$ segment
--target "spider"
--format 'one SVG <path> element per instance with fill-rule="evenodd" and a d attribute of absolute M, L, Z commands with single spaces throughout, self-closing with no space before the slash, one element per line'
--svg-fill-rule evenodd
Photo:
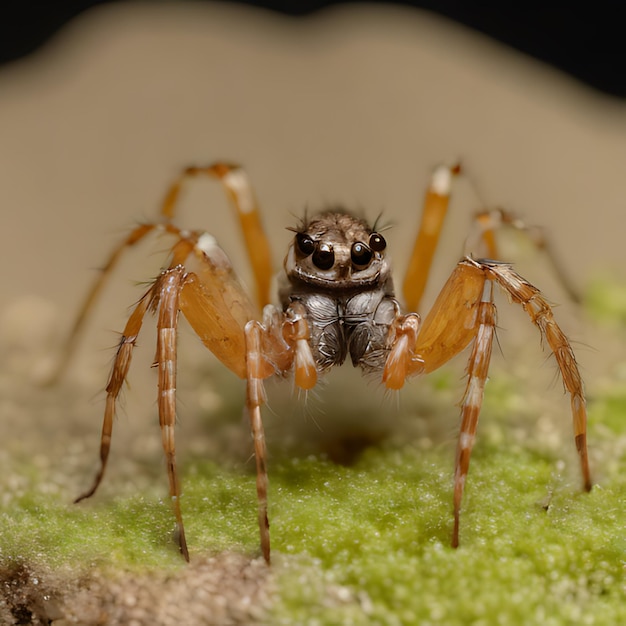
<path fill-rule="evenodd" d="M 117 399 L 130 367 L 133 350 L 146 313 L 153 312 L 157 320 L 158 411 L 180 552 L 189 561 L 180 502 L 180 489 L 175 452 L 177 349 L 178 319 L 181 312 L 203 343 L 223 364 L 247 382 L 245 401 L 254 444 L 261 552 L 266 562 L 270 564 L 270 539 L 267 506 L 268 476 L 261 408 L 265 402 L 264 381 L 270 377 L 292 377 L 296 388 L 310 391 L 320 377 L 349 358 L 353 366 L 379 378 L 387 389 L 400 390 L 408 378 L 431 373 L 471 345 L 467 366 L 467 382 L 461 404 L 461 423 L 454 470 L 452 547 L 458 547 L 461 504 L 486 383 L 496 325 L 493 289 L 495 284 L 526 312 L 556 358 L 565 389 L 570 393 L 575 442 L 581 466 L 585 491 L 592 488 L 586 441 L 586 407 L 582 381 L 570 343 L 555 320 L 552 309 L 539 290 L 503 262 L 466 255 L 456 265 L 427 316 L 422 320 L 416 312 L 405 312 L 395 295 L 386 240 L 375 227 L 343 210 L 329 210 L 303 220 L 296 229 L 285 258 L 279 306 L 270 304 L 270 280 L 272 273 L 269 244 L 262 227 L 257 202 L 245 171 L 240 166 L 218 162 L 206 167 L 187 167 L 169 188 L 163 202 L 159 221 L 140 224 L 114 249 L 88 296 L 70 335 L 63 365 L 72 351 L 78 334 L 106 279 L 125 249 L 141 241 L 148 233 L 162 231 L 175 237 L 168 263 L 134 307 L 121 336 L 106 389 L 106 401 L 100 447 L 100 466 L 91 488 L 76 499 L 76 503 L 93 495 L 101 482 L 107 465 Z M 225 253 L 208 232 L 179 229 L 173 222 L 182 185 L 200 175 L 220 181 L 239 219 L 256 283 L 256 296 L 253 300 L 242 288 Z M 447 209 L 453 177 L 461 168 L 440 166 L 435 169 L 425 197 L 423 214 L 403 286 L 403 300 L 408 311 L 417 311 Z M 477 219 L 476 238 L 483 243 L 492 259 L 498 258 L 493 231 L 504 223 L 531 232 L 503 210 L 481 212 Z M 545 241 L 539 237 L 537 244 L 545 247 Z"/>

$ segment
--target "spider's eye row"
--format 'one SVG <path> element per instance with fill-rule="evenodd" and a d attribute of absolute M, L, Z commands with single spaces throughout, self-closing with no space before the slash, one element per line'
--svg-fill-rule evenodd
<path fill-rule="evenodd" d="M 378 233 L 371 233 L 369 241 L 369 245 L 372 250 L 376 252 L 382 252 L 386 247 L 386 241 L 383 236 Z"/>
<path fill-rule="evenodd" d="M 351 251 L 351 260 L 356 269 L 363 269 L 368 266 L 372 259 L 373 255 L 372 251 L 366 244 L 359 242 L 352 244 Z"/>
<path fill-rule="evenodd" d="M 325 243 L 320 243 L 313 254 L 312 260 L 314 265 L 321 270 L 327 270 L 333 268 L 335 257 L 332 245 Z"/>
<path fill-rule="evenodd" d="M 315 250 L 315 242 L 310 236 L 305 233 L 296 233 L 296 240 L 297 248 L 300 254 L 305 257 L 311 255 Z"/>

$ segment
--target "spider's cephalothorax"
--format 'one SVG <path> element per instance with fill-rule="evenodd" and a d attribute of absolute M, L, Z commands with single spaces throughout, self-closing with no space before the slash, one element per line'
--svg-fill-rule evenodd
<path fill-rule="evenodd" d="M 309 327 L 311 348 L 319 373 L 334 365 L 341 365 L 349 353 L 354 366 L 359 366 L 366 371 L 380 371 L 384 367 L 389 345 L 389 328 L 398 315 L 399 307 L 394 295 L 390 261 L 386 251 L 386 241 L 381 234 L 372 230 L 364 221 L 344 212 L 324 212 L 298 230 L 290 246 L 284 263 L 287 283 L 281 290 L 281 304 L 286 312 L 296 301 L 303 306 Z"/>
<path fill-rule="evenodd" d="M 168 190 L 161 212 L 163 220 L 137 226 L 113 253 L 86 300 L 69 339 L 65 363 L 89 309 L 124 248 L 140 241 L 150 232 L 161 231 L 175 237 L 170 262 L 135 306 L 123 331 L 107 387 L 107 396 L 100 448 L 101 467 L 91 488 L 76 500 L 92 496 L 102 479 L 107 463 L 117 399 L 129 369 L 132 353 L 146 313 L 153 310 L 157 318 L 158 408 L 172 501 L 176 518 L 180 550 L 189 559 L 183 524 L 175 453 L 177 330 L 181 312 L 205 346 L 233 372 L 246 380 L 246 405 L 252 430 L 257 470 L 258 519 L 263 557 L 270 562 L 266 454 L 261 408 L 265 401 L 264 380 L 272 376 L 292 376 L 296 388 L 310 390 L 324 371 L 350 357 L 353 364 L 371 375 L 377 374 L 387 389 L 400 389 L 408 378 L 432 372 L 469 346 L 466 389 L 461 402 L 461 425 L 455 460 L 452 545 L 458 546 L 461 503 L 486 382 L 496 325 L 496 313 L 493 297 L 494 284 L 504 290 L 511 301 L 522 306 L 552 352 L 570 397 L 575 439 L 586 491 L 591 488 L 586 441 L 586 409 L 582 382 L 572 348 L 555 320 L 551 307 L 538 290 L 505 263 L 467 256 L 459 261 L 424 321 L 414 312 L 403 314 L 394 294 L 385 238 L 362 221 L 340 210 L 323 213 L 297 228 L 285 260 L 285 283 L 280 292 L 281 308 L 269 305 L 269 286 L 272 273 L 268 240 L 262 227 L 256 200 L 244 171 L 236 165 L 217 163 L 210 166 L 187 168 Z M 210 234 L 180 229 L 172 223 L 182 183 L 189 178 L 206 175 L 221 181 L 238 215 L 255 278 L 256 300 L 244 292 L 227 258 Z M 418 309 L 448 204 L 452 176 L 459 168 L 437 167 L 426 194 L 422 219 L 403 285 L 403 302 L 412 312 Z M 522 222 L 501 211 L 483 211 L 476 217 L 475 236 L 492 260 L 498 258 L 493 231 L 505 225 L 529 232 Z"/>

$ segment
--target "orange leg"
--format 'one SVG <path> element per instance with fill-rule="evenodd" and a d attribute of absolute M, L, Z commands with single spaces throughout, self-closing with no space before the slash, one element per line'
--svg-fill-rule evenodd
<path fill-rule="evenodd" d="M 293 366 L 295 385 L 303 389 L 310 389 L 316 384 L 317 373 L 308 340 L 309 336 L 308 324 L 302 315 L 302 306 L 295 302 L 284 317 L 272 307 L 266 307 L 264 322 L 251 321 L 245 326 L 247 377 L 246 404 L 250 421 L 255 453 L 257 476 L 256 484 L 258 504 L 258 519 L 262 553 L 266 562 L 270 564 L 270 540 L 267 498 L 268 488 L 268 479 L 266 457 L 266 447 L 260 407 L 266 402 L 263 380 L 278 372 L 288 372 Z"/>
<path fill-rule="evenodd" d="M 135 245 L 145 238 L 148 234 L 156 230 L 161 230 L 167 233 L 179 236 L 181 231 L 175 226 L 168 224 L 161 224 L 150 223 L 139 225 L 130 232 L 121 243 L 115 247 L 90 288 L 67 338 L 59 361 L 53 374 L 50 379 L 51 384 L 57 381 L 63 374 L 76 349 L 79 338 L 86 322 L 101 293 L 108 278 L 126 249 Z"/>
<path fill-rule="evenodd" d="M 587 416 L 585 396 L 582 381 L 574 353 L 568 340 L 555 320 L 552 309 L 539 290 L 514 271 L 509 265 L 500 263 L 486 263 L 482 265 L 488 273 L 507 293 L 513 301 L 521 305 L 548 344 L 557 362 L 565 388 L 570 395 L 574 434 L 582 472 L 585 491 L 591 490 L 592 484 L 588 460 L 586 433 Z"/>
<path fill-rule="evenodd" d="M 227 196 L 237 213 L 257 286 L 257 301 L 260 309 L 270 301 L 270 284 L 272 276 L 272 268 L 269 242 L 261 224 L 259 208 L 250 184 L 244 170 L 238 166 L 221 163 L 216 163 L 207 167 L 189 167 L 170 186 L 163 201 L 160 213 L 165 222 L 141 224 L 135 228 L 113 250 L 84 300 L 64 347 L 60 360 L 49 382 L 55 383 L 64 372 L 76 349 L 81 332 L 108 278 L 126 249 L 137 244 L 153 231 L 159 230 L 181 238 L 192 236 L 198 237 L 201 233 L 184 231 L 170 223 L 175 214 L 182 185 L 188 178 L 203 175 L 219 179 L 222 183 Z M 172 265 L 180 262 L 173 258 Z"/>
<path fill-rule="evenodd" d="M 157 347 L 155 364 L 158 369 L 158 407 L 163 449 L 165 454 L 170 496 L 176 520 L 178 538 L 180 551 L 186 561 L 190 560 L 185 535 L 180 503 L 180 485 L 178 479 L 175 452 L 176 396 L 177 353 L 177 332 L 180 292 L 186 276 L 183 266 L 177 266 L 161 274 L 155 286 L 159 294 L 157 321 Z"/>
<path fill-rule="evenodd" d="M 476 322 L 478 326 L 467 368 L 467 383 L 461 406 L 461 424 L 455 463 L 453 508 L 454 522 L 452 541 L 452 546 L 456 548 L 459 544 L 459 529 L 461 505 L 466 478 L 469 468 L 470 458 L 475 438 L 492 351 L 492 346 L 496 324 L 496 310 L 492 300 L 492 282 L 487 280 L 484 284 L 483 294 L 478 309 L 478 313 Z"/>
<path fill-rule="evenodd" d="M 132 351 L 136 342 L 145 314 L 149 308 L 158 307 L 158 330 L 156 364 L 158 368 L 158 404 L 163 446 L 166 457 L 171 499 L 177 523 L 177 532 L 180 550 L 185 559 L 189 562 L 189 558 L 180 506 L 180 489 L 176 469 L 174 429 L 176 418 L 175 391 L 176 387 L 176 344 L 178 305 L 178 296 L 185 276 L 183 267 L 179 266 L 163 273 L 139 302 L 128 321 L 115 360 L 107 388 L 107 398 L 102 430 L 100 455 L 101 465 L 91 488 L 74 501 L 79 502 L 95 493 L 104 475 L 110 449 L 113 419 L 115 414 L 116 402 L 123 383 L 126 379 L 131 361 Z"/>
<path fill-rule="evenodd" d="M 155 297 L 155 284 L 150 289 L 141 299 L 133 311 L 125 327 L 118 348 L 108 383 L 106 387 L 107 397 L 101 437 L 100 452 L 100 468 L 90 489 L 75 499 L 75 504 L 93 495 L 101 482 L 106 468 L 111 442 L 112 430 L 117 398 L 127 375 L 131 362 L 133 350 L 146 312 L 153 304 Z"/>
<path fill-rule="evenodd" d="M 262 355 L 262 333 L 263 329 L 258 322 L 249 322 L 246 326 L 245 331 L 247 350 L 247 377 L 246 402 L 253 439 L 257 473 L 256 484 L 258 507 L 258 520 L 262 553 L 266 562 L 270 564 L 270 538 L 267 500 L 268 486 L 268 479 L 266 459 L 266 447 L 264 431 L 261 414 L 261 406 L 265 403 L 266 398 L 262 380 L 272 373 Z"/>
<path fill-rule="evenodd" d="M 161 213 L 166 219 L 170 220 L 174 218 L 180 192 L 185 181 L 191 178 L 199 176 L 206 176 L 220 180 L 229 199 L 238 216 L 243 235 L 256 283 L 258 305 L 261 308 L 270 302 L 270 284 L 272 276 L 272 267 L 270 246 L 261 222 L 259 207 L 249 180 L 244 170 L 238 165 L 218 162 L 211 165 L 202 167 L 194 166 L 186 168 L 168 189 L 162 205 Z"/>
<path fill-rule="evenodd" d="M 157 347 L 155 364 L 158 369 L 158 409 L 169 482 L 169 490 L 176 519 L 179 547 L 185 559 L 189 559 L 180 504 L 180 490 L 175 457 L 176 389 L 176 348 L 178 313 L 182 311 L 207 347 L 236 373 L 246 378 L 246 357 L 244 326 L 255 313 L 254 307 L 241 288 L 225 255 L 208 235 L 197 233 L 174 231 L 180 237 L 172 249 L 173 266 L 162 272 L 136 306 L 127 323 L 116 356 L 106 390 L 107 395 L 100 447 L 100 468 L 90 489 L 77 498 L 78 502 L 94 494 L 103 478 L 110 450 L 113 421 L 118 396 L 129 370 L 133 350 L 146 312 L 150 310 L 157 314 Z M 197 273 L 188 272 L 182 264 L 183 261 L 197 269 Z"/>
<path fill-rule="evenodd" d="M 413 314 L 401 317 L 397 320 L 394 328 L 395 336 L 383 373 L 383 379 L 388 388 L 398 389 L 406 377 L 434 371 L 473 342 L 467 370 L 468 378 L 461 409 L 461 427 L 457 449 L 454 486 L 454 525 L 452 545 L 458 546 L 461 503 L 488 372 L 496 321 L 496 311 L 492 301 L 492 282 L 498 283 L 513 301 L 521 305 L 539 330 L 555 356 L 564 385 L 570 395 L 576 447 L 580 458 L 584 489 L 588 491 L 592 486 L 587 453 L 586 432 L 587 420 L 583 387 L 577 364 L 569 342 L 554 319 L 551 308 L 540 292 L 506 264 L 491 261 L 466 259 L 458 264 L 423 323 L 416 326 L 417 317 Z"/>
<path fill-rule="evenodd" d="M 511 228 L 524 234 L 530 241 L 536 249 L 544 253 L 558 280 L 565 290 L 572 302 L 581 303 L 581 297 L 572 283 L 554 251 L 543 229 L 536 226 L 530 226 L 514 214 L 501 208 L 482 211 L 476 214 L 473 229 L 466 242 L 465 253 L 472 256 L 487 256 L 492 259 L 500 260 L 496 238 L 496 232 L 504 228 Z M 480 248 L 481 242 L 485 249 L 478 254 L 471 254 Z"/>
<path fill-rule="evenodd" d="M 452 181 L 452 177 L 460 172 L 460 166 L 449 167 L 441 165 L 435 169 L 425 196 L 420 225 L 403 284 L 403 297 L 408 310 L 417 311 L 425 289 L 433 258 L 439 239 L 448 207 Z"/>

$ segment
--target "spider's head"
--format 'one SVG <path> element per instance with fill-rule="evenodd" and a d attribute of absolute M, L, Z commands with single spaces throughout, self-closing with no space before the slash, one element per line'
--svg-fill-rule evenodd
<path fill-rule="evenodd" d="M 292 282 L 303 283 L 328 289 L 357 289 L 383 285 L 389 278 L 391 271 L 390 261 L 385 254 L 386 242 L 381 234 L 373 231 L 366 222 L 347 213 L 331 211 L 319 214 L 299 228 L 294 230 L 295 236 L 289 248 L 284 265 L 288 279 Z"/>

